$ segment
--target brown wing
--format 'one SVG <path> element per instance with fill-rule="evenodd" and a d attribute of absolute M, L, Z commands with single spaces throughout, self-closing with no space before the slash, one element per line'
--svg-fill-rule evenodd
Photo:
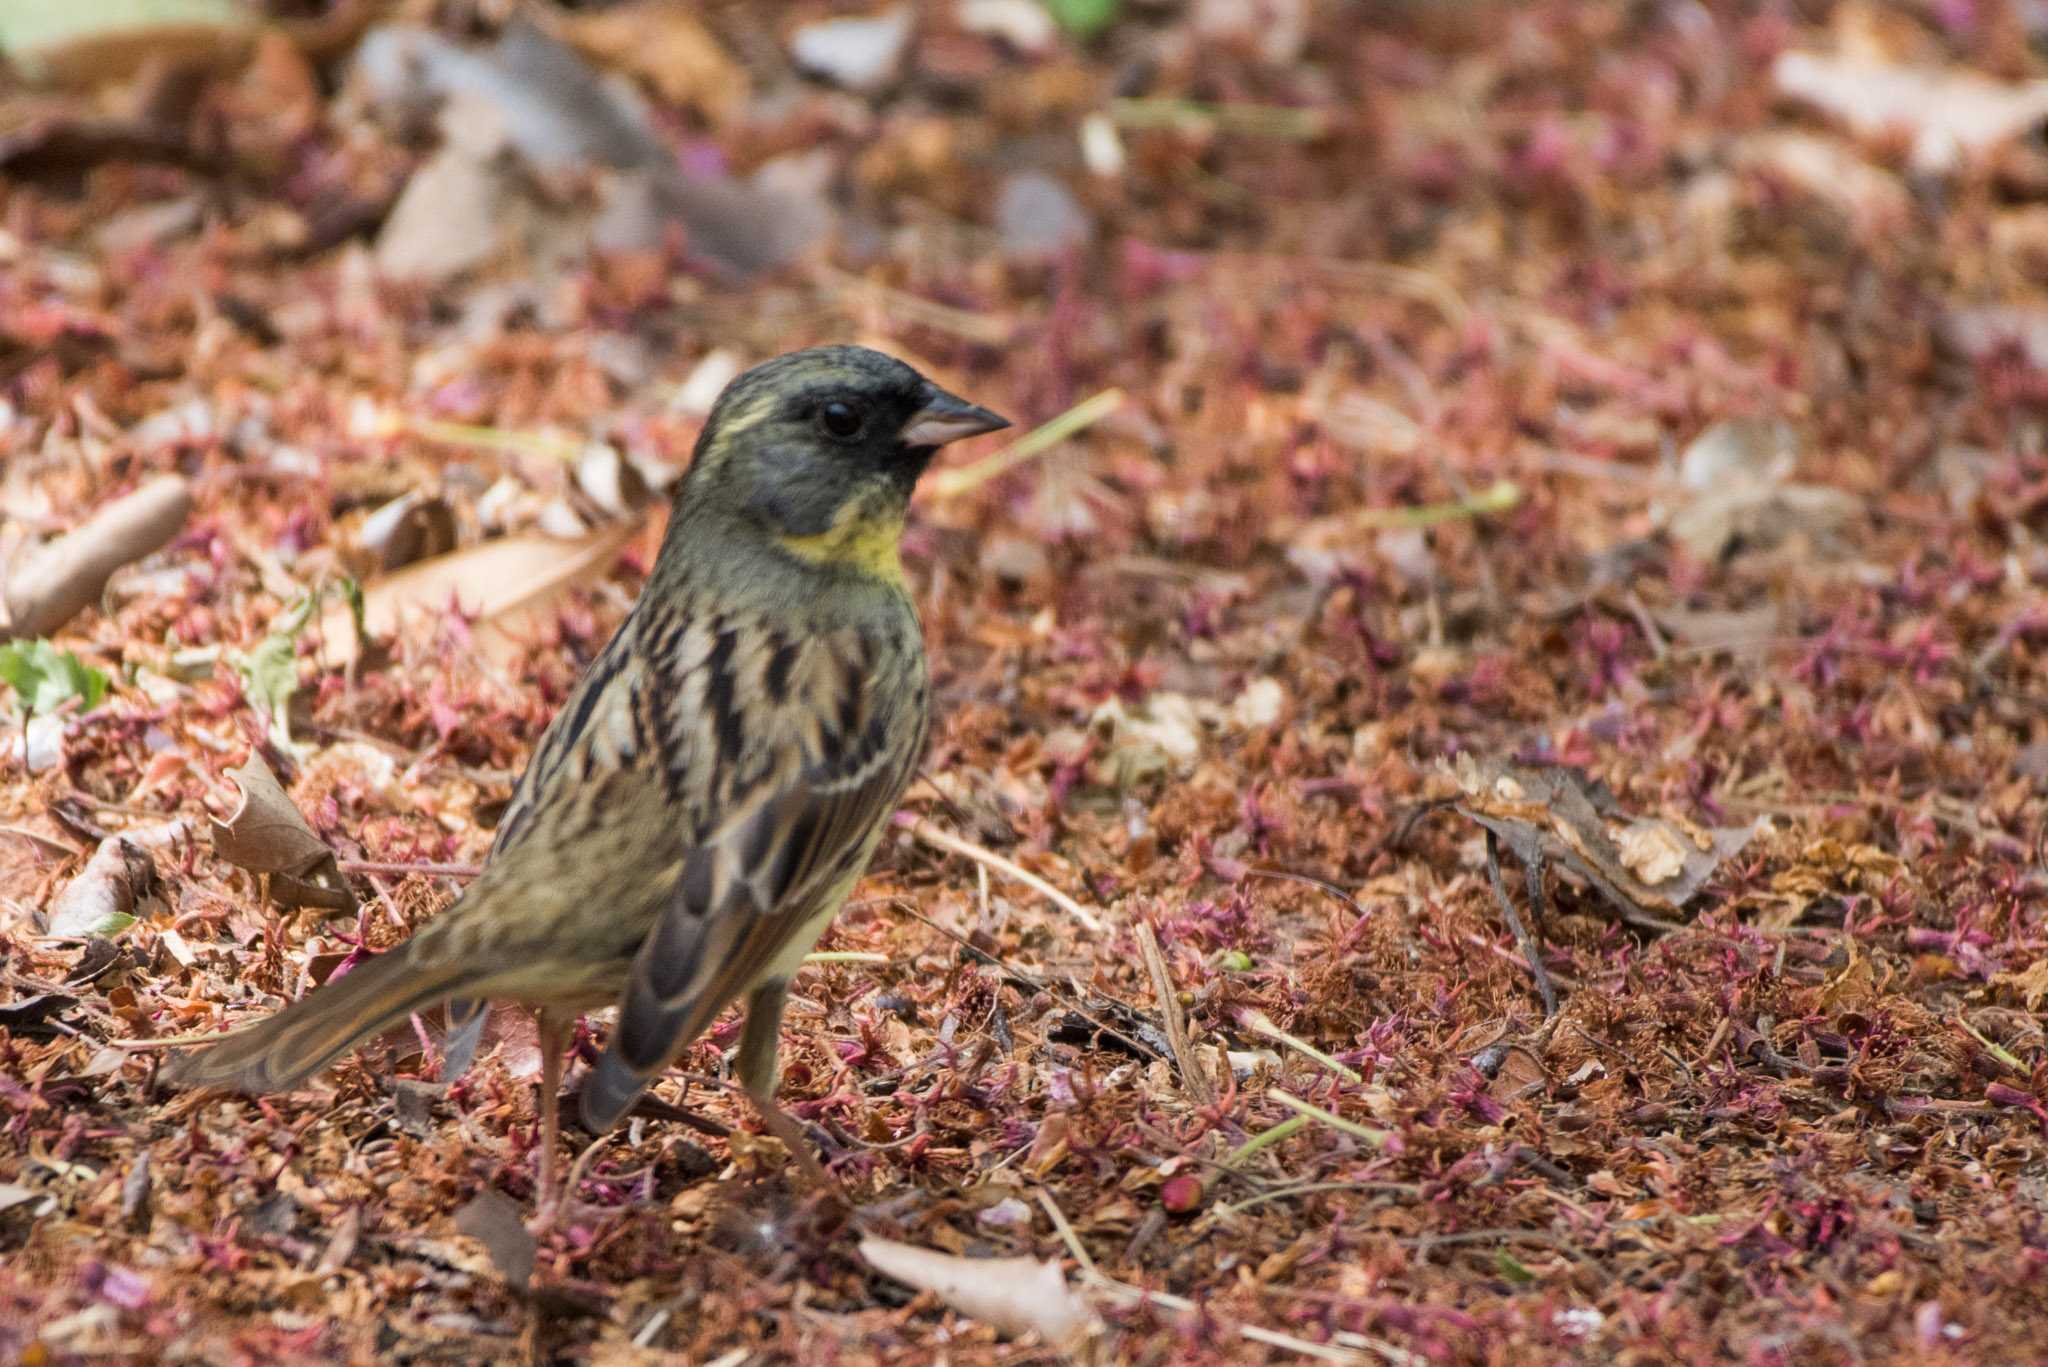
<path fill-rule="evenodd" d="M 831 682 L 830 691 L 814 694 L 803 711 L 823 721 L 815 733 L 823 742 L 801 770 L 770 784 L 692 850 L 634 964 L 613 1040 L 583 1093 L 585 1124 L 600 1132 L 616 1123 L 654 1075 L 710 1024 L 724 1006 L 759 981 L 798 935 L 825 913 L 858 875 L 913 770 L 924 740 L 924 679 L 919 663 L 871 637 L 852 642 L 811 644 L 839 657 L 836 668 L 813 670 L 813 679 Z"/>

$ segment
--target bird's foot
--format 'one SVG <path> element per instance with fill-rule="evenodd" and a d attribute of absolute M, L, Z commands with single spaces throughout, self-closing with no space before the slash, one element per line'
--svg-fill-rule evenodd
<path fill-rule="evenodd" d="M 610 1136 L 606 1135 L 594 1140 L 581 1151 L 573 1163 L 567 1181 L 557 1188 L 552 1179 L 551 1164 L 544 1163 L 534 1213 L 527 1222 L 527 1230 L 537 1239 L 545 1237 L 565 1218 L 572 1223 L 585 1214 L 597 1215 L 604 1208 L 585 1205 L 575 1199 L 589 1162 Z"/>
<path fill-rule="evenodd" d="M 750 1093 L 750 1099 L 765 1129 L 782 1144 L 801 1178 L 813 1191 L 842 1205 L 849 1204 L 844 1189 L 819 1160 L 816 1150 L 796 1120 L 771 1099 Z"/>

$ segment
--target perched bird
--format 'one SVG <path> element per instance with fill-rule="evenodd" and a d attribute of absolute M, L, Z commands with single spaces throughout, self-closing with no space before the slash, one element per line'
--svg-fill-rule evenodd
<path fill-rule="evenodd" d="M 929 684 L 920 628 L 897 554 L 912 489 L 941 444 L 1007 427 L 1005 419 L 942 390 L 906 364 L 866 348 L 833 345 L 787 354 L 738 376 L 715 403 L 698 443 L 655 566 L 639 600 L 545 731 L 514 793 L 482 875 L 417 935 L 266 1019 L 172 1062 L 170 1082 L 259 1093 L 294 1087 L 359 1042 L 438 1004 L 449 1004 L 457 1071 L 473 1050 L 485 1003 L 508 1000 L 538 1007 L 543 1058 L 540 1218 L 551 1218 L 562 1055 L 577 1013 L 617 1004 L 618 1026 L 581 1093 L 584 1123 L 602 1134 L 730 1001 L 747 998 L 736 1073 L 766 1123 L 814 1176 L 817 1163 L 775 1101 L 779 1028 L 790 979 L 862 873 L 923 752 L 929 718 Z"/>

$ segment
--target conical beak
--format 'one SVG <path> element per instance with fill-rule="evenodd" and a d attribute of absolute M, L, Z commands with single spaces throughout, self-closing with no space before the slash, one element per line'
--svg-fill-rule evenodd
<path fill-rule="evenodd" d="M 904 426 L 900 436 L 904 445 L 913 448 L 935 448 L 956 440 L 983 434 L 1010 427 L 1009 420 L 931 385 L 927 402 Z"/>

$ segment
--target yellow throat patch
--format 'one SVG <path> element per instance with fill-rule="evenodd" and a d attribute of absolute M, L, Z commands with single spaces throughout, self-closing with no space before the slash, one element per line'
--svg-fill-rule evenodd
<path fill-rule="evenodd" d="M 840 510 L 829 530 L 811 535 L 779 537 L 779 545 L 811 563 L 848 567 L 901 587 L 905 582 L 898 549 L 905 522 L 900 512 L 873 512 L 856 499 Z"/>

